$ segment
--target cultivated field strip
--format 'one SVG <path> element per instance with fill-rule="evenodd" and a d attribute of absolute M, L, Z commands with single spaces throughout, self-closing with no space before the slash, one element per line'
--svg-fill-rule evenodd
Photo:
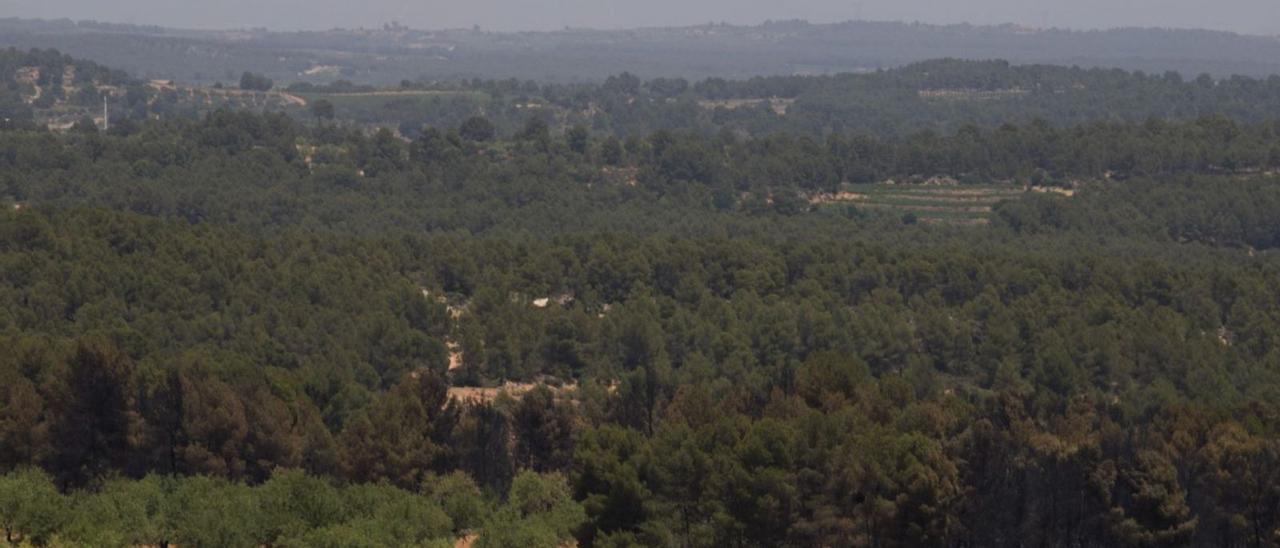
<path fill-rule="evenodd" d="M 1024 187 L 1012 185 L 950 186 L 891 184 L 848 185 L 839 193 L 821 196 L 815 199 L 817 203 L 831 205 L 848 205 L 872 211 L 912 214 L 920 222 L 932 224 L 971 225 L 983 225 L 989 222 L 994 206 L 1001 201 L 1016 198 L 1025 192 Z"/>

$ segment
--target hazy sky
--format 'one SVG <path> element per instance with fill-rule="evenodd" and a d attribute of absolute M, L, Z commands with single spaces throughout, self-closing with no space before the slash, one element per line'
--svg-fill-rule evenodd
<path fill-rule="evenodd" d="M 194 28 L 265 27 L 277 29 L 324 29 L 336 27 L 374 27 L 393 20 L 417 28 L 455 28 L 476 25 L 495 30 L 546 30 L 568 26 L 606 28 L 695 24 L 718 22 L 754 24 L 769 19 L 805 19 L 819 23 L 859 18 L 944 23 L 968 22 L 978 24 L 1009 22 L 1075 28 L 1099 28 L 1139 26 L 1211 28 L 1249 33 L 1280 34 L 1280 0 L 541 0 L 9 0 L 0 0 L 0 16 L 88 19 Z"/>

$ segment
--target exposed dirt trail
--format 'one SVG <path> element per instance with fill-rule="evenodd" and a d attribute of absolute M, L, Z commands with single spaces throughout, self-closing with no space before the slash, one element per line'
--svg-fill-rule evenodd
<path fill-rule="evenodd" d="M 263 92 L 250 90 L 236 89 L 221 89 L 199 86 L 187 86 L 176 84 L 161 80 L 153 80 L 149 83 L 152 88 L 163 91 L 168 90 L 190 94 L 201 93 L 208 95 L 217 95 L 225 97 L 255 97 L 260 94 L 269 97 L 275 97 L 281 99 L 289 105 L 300 107 L 305 107 L 309 104 L 306 99 L 288 92 L 274 91 Z"/>

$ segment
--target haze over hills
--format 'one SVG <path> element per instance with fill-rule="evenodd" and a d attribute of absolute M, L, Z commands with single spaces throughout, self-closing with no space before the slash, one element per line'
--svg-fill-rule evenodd
<path fill-rule="evenodd" d="M 283 86 L 261 75 L 244 72 L 236 83 L 207 85 L 140 79 L 128 73 L 52 50 L 23 50 L 0 48 L 0 118 L 16 126 L 90 130 L 107 125 L 104 109 L 117 121 L 198 119 L 220 110 L 284 113 L 300 120 L 333 120 L 371 132 L 387 128 L 413 140 L 427 128 L 455 128 L 474 117 L 482 117 L 497 136 L 521 134 L 534 119 L 558 135 L 578 128 L 591 133 L 628 138 L 664 131 L 763 137 L 781 132 L 817 139 L 847 133 L 896 137 L 925 133 L 948 135 L 973 129 L 1034 122 L 1062 128 L 1078 125 L 1117 122 L 1140 123 L 1150 120 L 1189 121 L 1211 116 L 1246 124 L 1267 123 L 1280 108 L 1280 78 L 1185 78 L 1172 74 L 954 59 L 937 59 L 863 74 L 757 77 L 743 80 L 658 78 L 644 79 L 624 72 L 599 83 L 551 84 L 514 80 L 474 80 L 435 83 L 405 82 L 385 87 L 341 81 L 326 85 L 298 82 Z"/>
<path fill-rule="evenodd" d="M 175 2 L 171 0 L 6 0 L 6 15 L 25 18 L 95 20 L 210 30 L 263 27 L 279 30 L 326 30 L 334 28 L 379 27 L 390 21 L 418 28 L 470 28 L 476 24 L 488 30 L 512 31 L 555 30 L 570 28 L 625 29 L 645 27 L 679 27 L 713 22 L 752 26 L 766 20 L 801 19 L 817 23 L 833 23 L 850 20 L 913 21 L 934 24 L 972 23 L 980 25 L 1019 24 L 1082 30 L 1124 27 L 1198 28 L 1255 34 L 1280 33 L 1280 5 L 1272 0 L 1220 0 L 1210 3 L 1199 0 L 1074 0 L 958 0 L 947 2 L 932 0 L 793 0 L 783 3 L 764 0 L 652 0 L 641 3 L 618 0 L 562 0 L 534 3 L 505 0 L 476 0 L 469 2 L 426 2 L 411 0 L 222 0 L 218 2 Z"/>
<path fill-rule="evenodd" d="M 204 83 L 233 80 L 243 69 L 260 72 L 281 82 L 350 80 L 381 85 L 408 79 L 513 78 L 555 82 L 600 80 L 625 70 L 647 77 L 740 78 L 762 75 L 817 74 L 872 71 L 940 57 L 981 59 L 1000 58 L 1014 62 L 1125 68 L 1152 72 L 1177 71 L 1190 76 L 1199 74 L 1268 76 L 1280 72 L 1280 39 L 1216 31 L 1131 28 L 1097 31 L 1038 29 L 1019 26 L 935 25 L 860 21 L 816 25 L 801 21 L 768 22 L 757 26 L 712 25 L 621 30 L 568 29 L 544 32 L 490 32 L 477 29 L 417 30 L 392 24 L 379 29 L 338 29 L 320 32 L 286 32 L 261 29 L 213 31 L 83 22 L 18 19 L 0 19 L 0 46 L 54 48 L 126 70 L 141 77 Z"/>

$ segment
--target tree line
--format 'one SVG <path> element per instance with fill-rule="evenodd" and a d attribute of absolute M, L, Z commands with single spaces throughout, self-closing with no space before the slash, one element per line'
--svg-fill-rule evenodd
<path fill-rule="evenodd" d="M 494 499 L 510 493 L 521 470 L 564 474 L 586 518 L 567 528 L 591 545 L 641 544 L 744 545 L 805 544 L 1000 545 L 1033 539 L 1094 545 L 1144 542 L 1265 545 L 1275 529 L 1274 330 L 1275 264 L 1236 252 L 1169 243 L 1115 242 L 1115 250 L 1091 249 L 1069 233 L 1024 235 L 1005 245 L 963 235 L 911 245 L 914 230 L 893 244 L 794 235 L 785 242 L 582 236 L 551 242 L 385 237 L 350 242 L 306 235 L 258 237 L 123 214 L 90 211 L 6 214 L 6 254 L 4 391 L 0 406 L 5 469 L 41 464 L 60 488 L 100 494 L 112 477 L 209 476 L 256 484 L 293 468 L 349 486 L 381 481 L 413 491 L 438 476 L 462 471 Z M 480 404 L 447 399 L 448 385 L 530 379 L 549 384 L 521 397 Z M 422 286 L 449 295 L 467 311 L 451 326 L 444 304 L 421 297 Z M 553 295 L 573 293 L 570 304 L 541 309 L 514 295 Z M 447 338 L 461 343 L 463 367 L 447 373 L 442 353 Z"/>
<path fill-rule="evenodd" d="M 725 79 L 642 78 L 625 72 L 594 83 L 556 84 L 517 80 L 406 81 L 390 89 L 433 93 L 371 102 L 368 97 L 339 103 L 338 116 L 356 123 L 389 125 L 412 137 L 425 125 L 454 126 L 469 117 L 482 114 L 492 119 L 504 135 L 516 134 L 529 116 L 537 116 L 560 129 L 581 125 L 600 135 L 641 136 L 662 130 L 714 134 L 723 131 L 760 137 L 782 132 L 819 139 L 832 134 L 860 133 L 883 137 L 900 137 L 926 131 L 948 136 L 972 125 L 986 130 L 1007 124 L 1024 125 L 1040 120 L 1059 128 L 1106 122 L 1140 123 L 1152 119 L 1187 121 L 1206 116 L 1222 116 L 1243 124 L 1269 122 L 1280 105 L 1280 78 L 1233 77 L 1044 65 L 1019 65 L 1004 61 L 940 59 L 872 72 L 814 76 L 786 76 Z M 298 89 L 319 94 L 370 90 L 341 80 L 331 87 L 302 85 Z"/>
<path fill-rule="evenodd" d="M 1261 162 L 1275 126 L 1207 118 L 1189 122 L 1110 123 L 1063 129 L 1041 124 L 912 137 L 746 137 L 665 132 L 625 139 L 554 129 L 534 118 L 510 138 L 476 120 L 459 128 L 427 129 L 414 140 L 332 124 L 310 127 L 282 115 L 218 112 L 200 119 L 126 122 L 107 132 L 0 131 L 0 342 L 0 519 L 9 540 L 39 544 L 436 545 L 471 533 L 496 546 L 552 546 L 571 537 L 585 546 L 945 546 L 1276 545 L 1280 540 L 1280 438 L 1277 433 L 1280 267 L 1275 258 L 1280 191 Z M 1076 196 L 1028 194 L 999 204 L 985 229 L 920 226 L 850 208 L 816 207 L 803 198 L 856 181 L 943 175 L 962 183 L 1005 178 L 1044 184 L 1080 178 Z M 481 400 L 449 396 L 461 387 L 497 388 L 507 381 L 528 383 L 528 391 Z"/>
<path fill-rule="evenodd" d="M 642 137 L 660 131 L 764 137 L 781 132 L 820 140 L 832 135 L 858 134 L 897 139 L 926 131 L 947 137 L 972 127 L 988 131 L 1008 124 L 1023 126 L 1039 121 L 1059 129 L 1098 123 L 1139 124 L 1151 119 L 1183 122 L 1215 116 L 1250 125 L 1270 122 L 1280 104 L 1280 78 L 1218 77 L 1048 65 L 1018 65 L 1007 62 L 941 59 L 860 74 L 760 77 L 737 80 L 710 78 L 698 81 L 666 77 L 646 80 L 626 72 L 591 83 L 556 84 L 510 79 L 403 80 L 399 85 L 384 89 L 342 79 L 326 85 L 295 83 L 286 88 L 314 100 L 330 101 L 337 118 L 351 124 L 394 127 L 406 136 L 417 137 L 425 126 L 456 127 L 472 116 L 487 116 L 503 137 L 519 133 L 530 117 L 538 118 L 559 133 L 580 125 L 596 136 Z M 287 112 L 299 120 L 312 118 L 306 107 L 201 91 L 154 88 L 127 74 L 50 50 L 8 50 L 0 54 L 0 113 L 13 124 L 30 123 L 60 99 L 91 108 L 103 99 L 98 86 L 118 87 L 108 98 L 117 118 L 197 119 L 221 108 Z M 276 83 L 256 71 L 240 71 L 227 78 L 245 90 L 268 91 Z M 40 104 L 26 103 L 36 92 L 16 76 L 23 67 L 40 67 Z M 74 97 L 63 97 L 62 77 L 65 66 L 78 68 Z M 341 97 L 333 94 L 396 91 L 385 96 Z"/>
<path fill-rule="evenodd" d="M 428 128 L 414 141 L 385 130 L 367 132 L 337 124 L 309 127 L 283 115 L 218 112 L 196 121 L 174 120 L 142 124 L 123 119 L 104 135 L 89 124 L 67 135 L 25 130 L 0 131 L 0 199 L 56 206 L 99 205 L 196 223 L 229 224 L 272 232 L 288 227 L 325 227 L 364 232 L 389 229 L 407 230 L 528 231 L 545 234 L 626 223 L 645 230 L 679 229 L 713 233 L 740 213 L 801 215 L 809 223 L 826 223 L 819 214 L 842 213 L 849 222 L 874 224 L 883 219 L 854 201 L 835 209 L 814 201 L 821 196 L 876 182 L 970 184 L 1095 189 L 1078 200 L 1028 199 L 998 210 L 1002 220 L 1037 231 L 1102 222 L 1116 229 L 1219 244 L 1267 248 L 1274 245 L 1273 185 L 1267 182 L 1280 163 L 1276 123 L 1244 125 L 1216 116 L 1186 122 L 1102 123 L 1063 129 L 1040 123 L 984 130 L 974 127 L 947 137 L 927 132 L 899 138 L 836 134 L 821 140 L 786 134 L 757 138 L 658 131 L 643 138 L 599 137 L 580 127 L 559 134 L 535 117 L 515 136 L 503 139 L 490 121 L 474 116 L 455 128 Z"/>
<path fill-rule="evenodd" d="M 259 485 L 252 486 L 209 477 L 148 476 L 139 480 L 109 479 L 93 492 L 83 491 L 63 495 L 43 472 L 34 468 L 20 468 L 0 477 L 0 526 L 8 543 L 27 546 L 110 547 L 183 545 L 198 546 L 271 546 L 294 547 L 387 546 L 452 547 L 457 539 L 471 535 L 475 546 L 552 546 L 568 535 L 568 529 L 583 520 L 581 506 L 575 503 L 562 475 L 525 473 L 516 477 L 505 503 L 487 499 L 464 474 L 430 478 L 419 488 L 405 490 L 384 483 L 340 486 L 295 470 L 281 470 Z"/>

